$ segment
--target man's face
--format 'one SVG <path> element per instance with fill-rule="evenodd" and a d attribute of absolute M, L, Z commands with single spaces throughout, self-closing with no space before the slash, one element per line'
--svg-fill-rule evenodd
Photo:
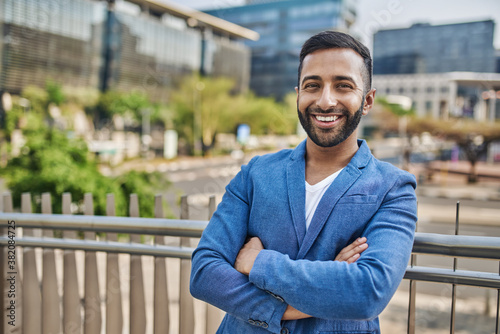
<path fill-rule="evenodd" d="M 323 147 L 330 147 L 338 145 L 354 134 L 362 116 L 367 114 L 372 105 L 375 91 L 373 89 L 365 95 L 363 91 L 363 81 L 362 77 L 363 61 L 362 57 L 351 49 L 338 49 L 327 49 L 315 51 L 304 58 L 300 82 L 300 86 L 296 88 L 297 92 L 297 106 L 299 119 L 309 138 L 317 145 Z"/>

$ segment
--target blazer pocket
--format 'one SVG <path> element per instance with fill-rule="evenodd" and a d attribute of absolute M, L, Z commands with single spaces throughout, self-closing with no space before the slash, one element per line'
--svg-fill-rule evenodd
<path fill-rule="evenodd" d="M 337 204 L 341 205 L 342 204 L 373 204 L 377 203 L 378 199 L 378 195 L 369 195 L 358 194 L 354 195 L 350 195 L 343 197 L 339 200 Z"/>

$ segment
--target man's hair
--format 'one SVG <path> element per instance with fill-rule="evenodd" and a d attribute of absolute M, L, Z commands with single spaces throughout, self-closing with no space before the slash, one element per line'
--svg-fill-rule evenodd
<path fill-rule="evenodd" d="M 364 65 L 361 70 L 364 87 L 363 87 L 365 95 L 371 88 L 372 82 L 372 60 L 369 49 L 364 45 L 349 35 L 341 32 L 333 31 L 323 31 L 309 38 L 303 45 L 300 54 L 300 59 L 298 71 L 298 87 L 300 87 L 300 80 L 303 63 L 304 58 L 309 54 L 321 49 L 345 48 L 352 49 L 362 57 Z"/>

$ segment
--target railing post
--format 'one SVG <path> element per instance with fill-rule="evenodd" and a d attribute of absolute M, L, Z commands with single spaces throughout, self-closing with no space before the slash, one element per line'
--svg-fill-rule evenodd
<path fill-rule="evenodd" d="M 119 254 L 108 253 L 107 256 L 106 281 L 106 334 L 121 334 L 123 326 L 123 316 L 122 305 L 121 288 L 119 264 Z M 115 216 L 115 203 L 113 194 L 107 194 L 106 216 Z M 107 233 L 107 241 L 117 241 L 117 233 Z"/>
<path fill-rule="evenodd" d="M 63 326 L 65 334 L 79 334 L 81 331 L 81 308 L 80 297 L 78 287 L 78 279 L 76 263 L 76 259 L 74 251 L 68 250 L 64 250 L 63 285 Z M 71 193 L 64 193 L 62 199 L 62 214 L 68 215 L 71 214 Z M 63 231 L 63 238 L 76 239 L 77 235 L 76 231 Z"/>
<path fill-rule="evenodd" d="M 167 271 L 165 258 L 161 257 L 155 257 L 154 276 L 154 334 L 165 334 L 169 332 L 169 321 L 170 317 L 169 312 L 169 302 L 167 284 L 167 277 L 166 275 Z M 162 196 L 158 194 L 155 198 L 155 218 L 164 218 L 162 203 Z M 155 245 L 165 245 L 164 236 L 158 234 L 155 238 Z"/>
<path fill-rule="evenodd" d="M 29 316 L 23 316 L 23 329 L 24 333 L 37 334 L 41 334 L 42 324 L 42 319 L 41 315 L 42 309 L 42 305 L 40 285 L 37 274 L 37 267 L 35 249 L 30 247 L 25 247 L 23 251 L 23 314 Z M 21 200 L 21 212 L 27 214 L 32 213 L 31 194 L 29 193 L 23 193 Z M 33 229 L 23 228 L 23 236 L 34 236 L 35 232 Z"/>
<path fill-rule="evenodd" d="M 191 264 L 190 260 L 181 259 L 180 276 L 180 302 L 179 315 L 180 319 L 179 324 L 179 334 L 193 334 L 194 330 L 194 307 L 193 298 L 190 294 L 189 288 Z M 181 197 L 181 219 L 189 219 L 189 209 L 186 195 Z M 180 247 L 190 247 L 190 238 L 181 237 Z"/>
<path fill-rule="evenodd" d="M 146 309 L 143 274 L 142 259 L 140 255 L 130 255 L 130 301 L 129 306 L 130 330 L 130 334 L 144 334 L 146 331 Z M 137 194 L 131 194 L 130 196 L 129 217 L 139 217 L 139 206 Z M 136 234 L 130 234 L 130 242 L 135 243 L 141 243 L 141 236 Z"/>
<path fill-rule="evenodd" d="M 500 334 L 500 289 L 498 289 L 497 292 L 497 300 L 496 317 L 496 327 L 495 334 Z M 500 264 L 499 266 L 499 276 L 500 274 Z"/>
<path fill-rule="evenodd" d="M 450 323 L 450 334 L 454 334 L 455 332 L 455 326 L 456 304 L 456 285 L 452 284 L 451 312 Z M 456 212 L 455 231 L 455 235 L 459 235 L 459 215 L 460 203 L 458 200 L 456 207 Z M 457 267 L 457 258 L 453 258 L 453 271 L 456 271 Z"/>
<path fill-rule="evenodd" d="M 96 252 L 87 251 L 85 254 L 85 261 L 84 302 L 84 334 L 88 334 L 101 333 L 102 322 L 101 305 L 101 299 L 99 289 L 97 259 Z M 93 198 L 91 193 L 86 193 L 84 196 L 84 215 L 94 216 L 93 202 Z M 84 235 L 85 239 L 94 240 L 96 239 L 96 232 L 85 232 Z"/>
<path fill-rule="evenodd" d="M 12 236 L 11 240 L 14 247 L 1 247 L 0 257 L 0 288 L 1 310 L 0 314 L 2 318 L 0 321 L 1 326 L 0 328 L 1 332 L 7 334 L 16 333 L 21 325 L 18 321 L 20 321 L 20 309 L 18 309 L 21 299 L 18 297 L 21 290 L 20 282 L 19 269 L 17 262 L 17 250 L 15 246 L 15 240 L 17 236 L 17 228 L 15 221 L 12 226 L 9 221 L 1 222 L 0 231 L 0 235 L 7 236 Z M 3 211 L 6 213 L 13 213 L 13 208 L 11 193 L 4 193 L 3 198 Z M 9 255 L 13 255 L 12 251 L 14 251 L 14 259 L 15 263 L 10 262 Z"/>
<path fill-rule="evenodd" d="M 53 249 L 43 249 L 43 256 L 42 281 L 42 334 L 57 334 L 61 333 L 61 321 L 60 298 L 58 290 L 58 281 L 56 272 L 55 253 Z M 42 214 L 52 214 L 51 199 L 50 193 L 42 193 Z M 54 236 L 53 231 L 49 229 L 45 229 L 43 232 L 43 236 L 52 238 Z"/>
<path fill-rule="evenodd" d="M 416 306 L 416 281 L 410 279 L 409 284 L 409 298 L 408 313 L 407 334 L 415 334 Z M 411 267 L 416 266 L 417 262 L 417 257 L 415 254 L 411 254 L 410 265 Z M 417 230 L 417 225 L 415 228 L 415 233 Z"/>

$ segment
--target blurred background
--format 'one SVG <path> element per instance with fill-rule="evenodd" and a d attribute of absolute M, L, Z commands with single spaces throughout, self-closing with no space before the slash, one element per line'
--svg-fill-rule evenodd
<path fill-rule="evenodd" d="M 129 195 L 135 192 L 139 197 L 141 216 L 154 217 L 153 198 L 158 192 L 166 197 L 168 217 L 179 217 L 179 195 L 188 194 L 193 219 L 207 219 L 208 195 L 222 196 L 226 184 L 252 156 L 295 146 L 306 137 L 297 121 L 294 88 L 297 82 L 298 55 L 303 42 L 314 33 L 333 29 L 353 34 L 370 48 L 374 61 L 374 86 L 377 90 L 376 108 L 362 120 L 360 136 L 366 139 L 375 156 L 414 173 L 418 181 L 419 211 L 419 232 L 453 233 L 455 201 L 462 201 L 461 228 L 464 234 L 500 236 L 500 32 L 500 2 L 496 0 L 460 1 L 432 0 L 207 0 L 0 0 L 0 191 L 10 191 L 18 209 L 22 192 L 32 192 L 35 211 L 40 211 L 40 195 L 46 191 L 53 195 L 53 212 L 61 212 L 61 197 L 64 192 L 72 193 L 72 213 L 81 214 L 84 194 L 90 192 L 94 195 L 95 214 L 104 214 L 106 193 L 115 193 L 117 215 L 126 215 Z M 464 333 L 493 333 L 493 291 L 463 289 L 463 316 L 459 326 Z M 439 315 L 444 290 L 422 285 L 424 294 L 430 298 L 421 309 L 428 333 L 439 333 L 444 328 Z M 397 329 L 403 323 L 397 297 L 384 318 L 384 326 Z M 498 267 L 474 263 L 486 271 L 498 272 Z"/>

